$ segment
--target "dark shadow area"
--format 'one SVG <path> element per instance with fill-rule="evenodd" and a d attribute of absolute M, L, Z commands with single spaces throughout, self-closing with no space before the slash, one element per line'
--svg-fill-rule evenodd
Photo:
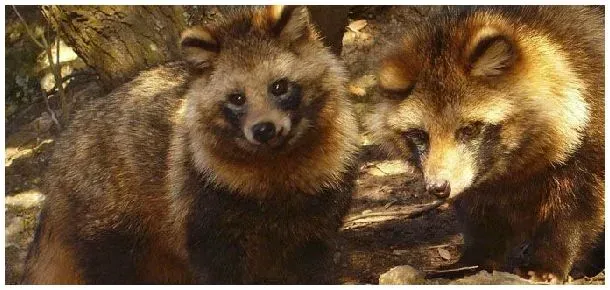
<path fill-rule="evenodd" d="M 456 262 L 459 257 L 461 239 L 453 210 L 434 210 L 419 217 L 411 219 L 401 219 L 377 223 L 353 229 L 342 230 L 340 239 L 341 251 L 341 277 L 346 282 L 370 283 L 377 284 L 379 276 L 393 267 L 407 264 L 419 269 L 433 269 Z M 438 245 L 446 245 L 441 247 L 451 253 L 451 260 L 446 260 L 438 255 Z"/>
<path fill-rule="evenodd" d="M 419 269 L 434 269 L 457 261 L 462 242 L 454 211 L 450 208 L 437 208 L 414 218 L 400 218 L 392 220 L 359 224 L 354 225 L 350 223 L 348 228 L 342 230 L 338 243 L 340 251 L 338 264 L 342 281 L 346 283 L 378 283 L 379 276 L 393 267 L 407 264 Z M 375 170 L 376 174 L 371 174 L 371 170 L 382 162 L 387 161 L 387 157 L 379 153 L 377 146 L 364 146 L 362 163 L 370 162 L 369 166 L 362 165 L 357 191 L 354 196 L 349 216 L 359 215 L 364 211 L 383 212 L 399 210 L 418 205 L 433 202 L 436 198 L 425 192 L 421 176 L 418 172 L 409 172 L 383 175 L 379 170 Z M 439 244 L 442 249 L 449 251 L 451 258 L 447 260 L 441 257 L 438 252 Z"/>
<path fill-rule="evenodd" d="M 378 144 L 372 144 L 368 145 L 365 145 L 361 146 L 359 159 L 360 159 L 362 163 L 377 161 L 385 160 L 389 158 L 389 156 L 382 150 Z"/>

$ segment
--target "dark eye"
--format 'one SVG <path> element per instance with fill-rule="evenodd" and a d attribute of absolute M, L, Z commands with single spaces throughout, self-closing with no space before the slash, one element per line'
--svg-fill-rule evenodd
<path fill-rule="evenodd" d="M 271 84 L 270 91 L 274 96 L 280 96 L 285 94 L 288 90 L 289 83 L 288 82 L 286 79 L 280 79 Z"/>
<path fill-rule="evenodd" d="M 228 101 L 233 104 L 237 106 L 241 106 L 245 103 L 246 99 L 246 97 L 241 93 L 233 93 L 229 95 L 228 96 Z"/>
<path fill-rule="evenodd" d="M 275 101 L 282 110 L 294 110 L 298 108 L 301 102 L 302 96 L 302 92 L 301 87 L 298 83 L 289 81 L 285 79 L 282 79 L 275 82 L 269 86 L 269 92 L 272 96 Z"/>
<path fill-rule="evenodd" d="M 409 141 L 413 142 L 414 145 L 419 146 L 424 146 L 427 144 L 428 140 L 428 135 L 425 131 L 418 129 L 412 129 L 403 133 L 404 137 L 408 139 Z"/>
<path fill-rule="evenodd" d="M 474 122 L 460 128 L 457 132 L 456 132 L 459 139 L 467 140 L 472 139 L 478 136 L 481 132 L 483 127 L 483 123 L 481 122 Z"/>

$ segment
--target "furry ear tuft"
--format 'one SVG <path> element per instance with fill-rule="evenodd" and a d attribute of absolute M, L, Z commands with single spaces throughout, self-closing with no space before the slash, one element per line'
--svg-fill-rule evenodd
<path fill-rule="evenodd" d="M 488 29 L 482 31 L 477 36 L 473 42 L 472 48 L 468 58 L 468 67 L 471 76 L 498 76 L 507 72 L 515 63 L 517 56 L 517 51 L 515 45 L 508 37 L 493 30 Z"/>
<path fill-rule="evenodd" d="M 411 94 L 417 81 L 418 76 L 420 69 L 420 63 L 416 55 L 405 52 L 401 52 L 399 53 L 385 56 L 380 65 L 377 74 L 379 87 L 387 93 L 383 94 L 383 95 L 392 99 L 405 99 Z"/>
<path fill-rule="evenodd" d="M 195 68 L 204 69 L 210 67 L 214 59 L 220 50 L 220 47 L 218 42 L 209 31 L 202 27 L 188 29 L 181 34 L 181 49 L 185 60 Z"/>
<path fill-rule="evenodd" d="M 309 38 L 312 34 L 310 22 L 310 16 L 305 6 L 267 6 L 264 10 L 262 16 L 269 30 L 275 35 L 281 39 L 289 43 L 295 42 L 301 39 Z"/>
<path fill-rule="evenodd" d="M 412 81 L 401 65 L 390 59 L 383 60 L 383 62 L 379 70 L 378 75 L 379 83 L 381 87 L 385 90 L 398 91 L 404 90 L 411 86 Z"/>

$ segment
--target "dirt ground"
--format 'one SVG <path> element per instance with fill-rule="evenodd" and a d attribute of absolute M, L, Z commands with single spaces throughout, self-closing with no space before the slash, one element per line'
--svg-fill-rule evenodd
<path fill-rule="evenodd" d="M 431 270 L 457 261 L 462 242 L 454 214 L 450 207 L 442 206 L 412 218 L 402 218 L 378 216 L 362 217 L 368 213 L 391 212 L 413 208 L 435 201 L 424 192 L 420 176 L 403 162 L 387 158 L 362 134 L 363 145 L 361 172 L 351 211 L 342 230 L 334 260 L 337 265 L 341 282 L 347 284 L 377 284 L 381 274 L 398 265 L 410 265 L 420 270 Z M 31 115 L 40 117 L 36 119 L 17 119 L 6 126 L 12 128 L 6 137 L 5 180 L 6 252 L 6 284 L 18 284 L 28 244 L 32 239 L 35 221 L 45 194 L 38 189 L 58 132 L 50 124 L 49 117 L 44 115 L 46 107 L 39 104 L 33 107 Z M 345 34 L 342 57 L 348 69 L 351 80 L 349 87 L 361 115 L 375 99 L 373 69 L 377 57 L 381 54 L 388 43 L 404 35 L 412 25 L 440 11 L 440 7 L 391 7 L 379 8 L 361 7 L 351 14 L 350 25 Z M 87 99 L 100 93 L 93 83 L 84 87 L 75 87 L 82 94 L 89 94 Z M 600 281 L 587 281 L 594 284 L 603 283 L 603 275 Z M 438 281 L 442 285 L 448 281 Z"/>

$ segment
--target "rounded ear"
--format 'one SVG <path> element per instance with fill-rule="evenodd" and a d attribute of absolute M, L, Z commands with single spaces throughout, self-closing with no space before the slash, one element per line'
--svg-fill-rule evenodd
<path fill-rule="evenodd" d="M 388 55 L 382 60 L 377 73 L 379 88 L 386 92 L 382 95 L 391 99 L 405 99 L 411 94 L 415 86 L 415 85 L 419 71 L 419 63 L 415 55 L 411 55 L 402 52 L 396 54 Z"/>
<path fill-rule="evenodd" d="M 381 88 L 385 90 L 398 91 L 404 90 L 411 86 L 412 81 L 402 65 L 398 60 L 391 58 L 387 58 L 383 60 L 378 73 L 379 84 Z"/>
<path fill-rule="evenodd" d="M 210 67 L 220 50 L 219 44 L 210 31 L 202 27 L 197 27 L 188 29 L 182 33 L 180 45 L 184 59 L 195 68 L 202 69 Z"/>
<path fill-rule="evenodd" d="M 308 10 L 303 6 L 285 6 L 280 5 L 276 6 L 266 6 L 263 13 L 263 17 L 269 25 L 269 28 L 271 32 L 282 40 L 291 43 L 299 41 L 310 37 L 314 34 L 312 28 Z"/>
<path fill-rule="evenodd" d="M 503 34 L 491 28 L 483 28 L 472 41 L 471 48 L 468 54 L 468 67 L 467 69 L 472 76 L 497 76 L 502 75 L 512 68 L 516 61 L 517 57 L 517 48 L 508 35 Z"/>

